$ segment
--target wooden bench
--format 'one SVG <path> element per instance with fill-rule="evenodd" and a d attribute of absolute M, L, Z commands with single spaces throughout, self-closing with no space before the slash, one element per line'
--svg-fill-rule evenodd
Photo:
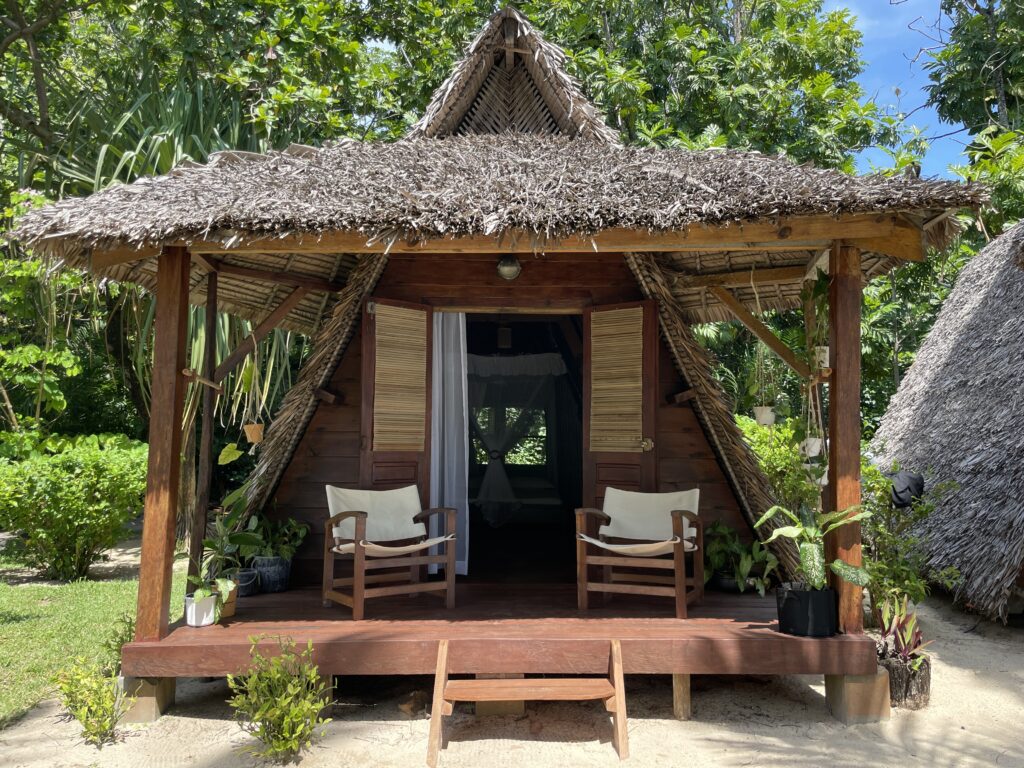
<path fill-rule="evenodd" d="M 440 640 L 438 646 L 438 652 L 428 746 L 427 765 L 431 768 L 436 768 L 443 741 L 444 717 L 452 714 L 455 702 L 462 701 L 480 702 L 501 701 L 582 701 L 601 700 L 612 717 L 613 731 L 612 742 L 621 760 L 628 757 L 628 741 L 624 683 L 620 641 L 611 639 L 609 646 L 609 672 L 607 677 L 538 678 L 504 679 L 469 679 L 449 680 L 449 640 Z"/>

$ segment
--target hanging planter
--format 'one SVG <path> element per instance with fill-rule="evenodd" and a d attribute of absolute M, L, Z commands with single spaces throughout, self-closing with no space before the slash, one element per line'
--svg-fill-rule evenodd
<path fill-rule="evenodd" d="M 819 345 L 814 347 L 814 358 L 815 364 L 818 369 L 825 369 L 830 367 L 830 350 L 829 346 L 823 346 Z"/>
<path fill-rule="evenodd" d="M 755 406 L 753 409 L 756 422 L 762 426 L 771 426 L 775 424 L 776 418 L 775 410 L 773 406 Z"/>
<path fill-rule="evenodd" d="M 813 458 L 820 455 L 823 447 L 823 440 L 819 437 L 808 437 L 800 443 L 800 451 L 803 456 L 809 458 Z"/>
<path fill-rule="evenodd" d="M 244 424 L 243 429 L 245 433 L 247 440 L 254 445 L 260 444 L 263 440 L 264 425 L 260 423 Z"/>

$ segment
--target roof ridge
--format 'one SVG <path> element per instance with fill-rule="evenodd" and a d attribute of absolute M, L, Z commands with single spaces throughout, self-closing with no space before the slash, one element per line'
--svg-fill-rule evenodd
<path fill-rule="evenodd" d="M 507 5 L 488 19 L 449 76 L 435 91 L 421 118 L 406 134 L 406 138 L 433 138 L 462 132 L 497 133 L 509 131 L 532 133 L 554 133 L 591 138 L 609 144 L 619 144 L 619 136 L 606 122 L 600 112 L 583 93 L 580 84 L 565 69 L 566 54 L 560 47 L 547 41 L 530 21 L 513 6 Z M 494 96 L 488 75 L 500 64 L 506 70 L 523 69 L 529 75 L 524 80 L 526 90 L 515 93 L 516 102 L 534 101 L 537 107 L 513 121 L 508 114 L 501 114 L 502 99 Z M 472 126 L 465 126 L 466 117 L 472 118 Z"/>

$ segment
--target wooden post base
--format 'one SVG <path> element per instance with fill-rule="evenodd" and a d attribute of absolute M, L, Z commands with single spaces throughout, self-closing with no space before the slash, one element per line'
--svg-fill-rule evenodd
<path fill-rule="evenodd" d="M 122 688 L 126 696 L 134 697 L 134 701 L 121 721 L 125 723 L 147 723 L 156 721 L 174 703 L 176 682 L 176 678 L 144 678 L 122 677 Z"/>
<path fill-rule="evenodd" d="M 826 702 L 830 712 L 835 718 L 848 725 L 874 723 L 890 719 L 890 694 L 888 672 L 880 666 L 873 675 L 829 675 L 825 675 Z"/>
<path fill-rule="evenodd" d="M 691 680 L 690 674 L 673 674 L 672 679 L 673 701 L 673 715 L 675 719 L 684 721 L 692 719 Z"/>
<path fill-rule="evenodd" d="M 511 715 L 520 716 L 525 715 L 525 700 L 506 700 L 504 701 L 479 701 L 474 704 L 476 716 L 496 716 Z M 475 679 L 523 679 L 524 675 L 520 673 L 510 673 L 506 674 L 477 674 Z"/>

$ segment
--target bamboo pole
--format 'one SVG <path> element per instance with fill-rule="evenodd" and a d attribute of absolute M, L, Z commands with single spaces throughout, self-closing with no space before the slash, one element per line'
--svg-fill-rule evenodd
<path fill-rule="evenodd" d="M 196 501 L 190 528 L 188 575 L 197 575 L 202 555 L 211 490 L 213 464 L 212 447 L 215 411 L 218 392 L 212 386 L 204 385 L 203 390 L 198 473 Z M 212 383 L 216 366 L 217 296 L 218 276 L 215 271 L 207 274 L 207 297 L 204 322 L 205 330 L 203 368 L 203 378 Z"/>

